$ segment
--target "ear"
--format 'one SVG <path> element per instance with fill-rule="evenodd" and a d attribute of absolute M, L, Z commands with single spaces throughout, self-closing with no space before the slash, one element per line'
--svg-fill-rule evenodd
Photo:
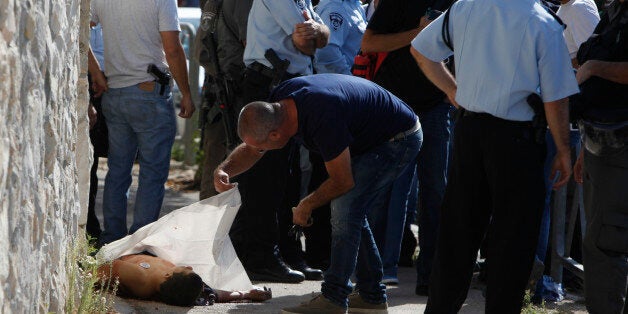
<path fill-rule="evenodd" d="M 165 273 L 164 277 L 166 278 L 170 278 L 173 274 L 173 272 L 168 272 L 166 273 Z"/>

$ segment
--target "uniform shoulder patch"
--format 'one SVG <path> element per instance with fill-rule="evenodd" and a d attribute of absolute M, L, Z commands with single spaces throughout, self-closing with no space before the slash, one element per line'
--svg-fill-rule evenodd
<path fill-rule="evenodd" d="M 339 13 L 335 12 L 331 12 L 329 15 L 330 20 L 332 28 L 335 30 L 338 30 L 342 25 L 344 21 L 344 17 Z"/>
<path fill-rule="evenodd" d="M 307 8 L 306 4 L 304 0 L 294 0 L 296 5 L 298 6 L 300 10 L 306 10 Z"/>

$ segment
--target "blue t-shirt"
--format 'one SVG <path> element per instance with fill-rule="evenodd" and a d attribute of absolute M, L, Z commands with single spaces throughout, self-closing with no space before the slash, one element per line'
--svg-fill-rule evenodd
<path fill-rule="evenodd" d="M 398 133 L 411 129 L 415 124 L 418 118 L 404 102 L 389 92 L 373 82 L 357 77 L 338 74 L 320 74 L 295 78 L 282 83 L 271 92 L 269 101 L 274 102 L 290 98 L 296 102 L 298 121 L 298 130 L 294 139 L 310 150 L 320 153 L 326 162 L 338 157 L 342 151 L 348 147 L 352 156 L 359 155 L 380 144 L 389 140 Z"/>

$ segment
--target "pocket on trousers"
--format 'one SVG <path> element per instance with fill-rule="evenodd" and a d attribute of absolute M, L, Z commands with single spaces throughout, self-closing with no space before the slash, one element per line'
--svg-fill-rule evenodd
<path fill-rule="evenodd" d="M 602 214 L 602 223 L 596 242 L 598 248 L 604 251 L 622 254 L 628 254 L 628 208 L 617 208 L 603 213 Z"/>

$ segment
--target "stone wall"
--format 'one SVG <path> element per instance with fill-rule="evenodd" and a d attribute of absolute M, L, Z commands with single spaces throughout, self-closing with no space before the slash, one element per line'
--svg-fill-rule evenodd
<path fill-rule="evenodd" d="M 79 233 L 79 218 L 86 207 L 90 158 L 88 139 L 86 79 L 87 15 L 89 0 L 0 0 L 0 116 L 4 120 L 0 125 L 0 313 L 63 313 L 69 284 L 67 278 L 67 254 Z"/>

